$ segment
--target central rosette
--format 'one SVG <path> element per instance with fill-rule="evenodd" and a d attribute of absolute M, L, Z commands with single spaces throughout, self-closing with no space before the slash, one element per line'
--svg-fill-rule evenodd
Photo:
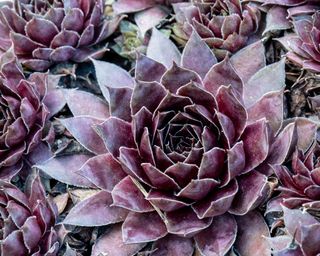
<path fill-rule="evenodd" d="M 183 96 L 178 97 L 170 95 L 178 102 L 178 110 L 167 108 L 167 103 L 160 104 L 160 107 L 164 106 L 164 110 L 153 113 L 153 118 L 152 122 L 154 126 L 150 127 L 153 133 L 150 137 L 153 145 L 162 149 L 163 151 L 173 163 L 186 161 L 189 155 L 197 151 L 203 153 L 203 148 L 205 142 L 203 136 L 207 136 L 209 132 L 213 143 L 218 141 L 219 137 L 218 130 L 214 122 L 214 116 L 210 116 L 210 109 L 203 107 L 201 115 L 200 106 L 195 106 L 190 98 Z M 184 88 L 192 88 L 193 85 L 189 85 Z M 205 116 L 205 112 L 207 113 L 207 117 Z"/>
<path fill-rule="evenodd" d="M 135 114 L 133 128 L 135 141 L 138 147 L 139 157 L 139 162 L 146 175 L 144 181 L 152 190 L 149 194 L 149 199 L 162 210 L 167 211 L 172 211 L 187 205 L 190 200 L 198 200 L 204 197 L 215 187 L 221 182 L 220 175 L 223 171 L 223 165 L 226 156 L 224 148 L 228 143 L 220 143 L 223 136 L 219 131 L 221 127 L 216 111 L 217 106 L 214 97 L 192 82 L 180 87 L 175 93 L 169 92 L 167 94 L 165 88 L 158 84 L 152 85 L 157 88 L 163 97 L 158 103 L 154 101 L 157 105 L 153 107 L 148 106 L 148 108 L 143 107 Z M 203 157 L 211 153 L 218 154 L 217 164 L 215 173 L 209 173 L 206 166 L 206 161 L 203 161 Z M 171 201 L 153 199 L 152 196 L 160 193 L 166 193 L 167 198 L 169 196 L 176 197 L 177 202 L 173 203 L 171 199 L 166 198 Z M 126 162 L 128 158 L 126 149 L 120 148 L 120 159 Z M 200 95 L 201 102 L 196 99 L 194 95 Z M 139 87 L 150 86 L 149 84 L 140 84 Z"/>
<path fill-rule="evenodd" d="M 124 170 L 129 176 L 117 185 L 113 191 L 114 205 L 123 206 L 118 193 L 133 183 L 144 193 L 146 201 L 151 204 L 141 212 L 158 209 L 166 213 L 165 217 L 170 219 L 171 212 L 175 215 L 181 211 L 188 211 L 188 216 L 199 220 L 221 215 L 229 211 L 240 186 L 235 178 L 240 175 L 250 172 L 265 159 L 267 152 L 267 125 L 263 119 L 252 124 L 247 124 L 247 112 L 240 99 L 241 92 L 229 86 L 220 86 L 215 96 L 204 88 L 200 77 L 192 71 L 174 65 L 162 78 L 160 82 L 147 82 L 137 81 L 133 89 L 110 90 L 111 107 L 114 114 L 105 122 L 98 127 L 99 132 L 104 139 L 107 149 L 119 162 Z M 123 109 L 117 108 L 119 99 L 123 102 L 124 94 L 130 97 Z M 252 140 L 257 141 L 252 147 Z M 201 223 L 205 226 L 209 223 Z M 259 175 L 254 172 L 254 176 Z"/>

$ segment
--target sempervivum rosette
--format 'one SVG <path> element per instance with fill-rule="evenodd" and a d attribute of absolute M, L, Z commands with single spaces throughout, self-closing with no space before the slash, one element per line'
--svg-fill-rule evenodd
<path fill-rule="evenodd" d="M 0 9 L 0 29 L 2 33 L 0 48 L 6 50 L 12 41 L 16 55 L 20 58 L 23 65 L 33 70 L 40 71 L 46 70 L 54 63 L 71 60 L 77 62 L 81 62 L 92 56 L 97 56 L 105 51 L 105 45 L 98 45 L 114 32 L 117 27 L 121 17 L 116 17 L 108 19 L 104 15 L 104 2 L 101 0 L 82 0 L 78 1 L 60 0 L 41 1 L 23 0 L 14 0 L 13 7 L 5 6 Z"/>
<path fill-rule="evenodd" d="M 59 247 L 58 236 L 54 228 L 56 222 L 57 212 L 56 206 L 50 198 L 47 198 L 43 187 L 40 180 L 39 176 L 36 175 L 28 179 L 24 193 L 13 185 L 1 181 L 0 188 L 0 223 L 1 233 L 0 237 L 1 241 L 0 254 L 8 256 L 38 256 L 42 255 L 53 256 L 57 255 Z"/>
<path fill-rule="evenodd" d="M 304 154 L 300 150 L 296 150 L 292 157 L 291 168 L 287 168 L 286 166 L 275 166 L 274 170 L 279 180 L 281 185 L 279 189 L 281 192 L 280 196 L 275 199 L 280 202 L 285 206 L 289 208 L 298 208 L 302 206 L 307 209 L 311 209 L 320 211 L 320 180 L 319 145 L 315 144 L 309 151 Z"/>
<path fill-rule="evenodd" d="M 189 3 L 178 3 L 173 5 L 175 11 L 177 23 L 174 29 L 176 37 L 179 41 L 186 40 L 190 37 L 193 27 L 203 39 L 204 39 L 210 47 L 214 49 L 216 55 L 219 59 L 223 59 L 227 53 L 234 53 L 251 42 L 254 35 L 259 30 L 260 18 L 260 12 L 257 8 L 246 3 L 243 3 L 239 0 L 211 0 L 207 1 L 192 1 Z"/>
<path fill-rule="evenodd" d="M 94 247 L 92 255 L 103 253 L 111 255 L 133 255 L 151 241 L 154 249 L 152 255 L 193 255 L 194 243 L 202 255 L 225 255 L 233 245 L 244 255 L 254 249 L 245 237 L 250 233 L 255 234 L 261 244 L 259 251 L 265 255 L 270 251 L 261 236 L 268 236 L 268 229 L 261 215 L 253 210 L 265 200 L 271 190 L 266 175 L 269 165 L 282 163 L 290 149 L 292 142 L 296 142 L 295 132 L 305 131 L 300 144 L 309 144 L 308 133 L 314 138 L 314 124 L 307 121 L 290 123 L 278 133 L 282 120 L 282 90 L 274 90 L 273 83 L 268 83 L 273 89 L 267 92 L 260 87 L 270 75 L 270 70 L 284 72 L 284 62 L 273 64 L 280 66 L 265 67 L 263 47 L 260 41 L 241 54 L 218 63 L 209 48 L 196 32 L 192 34 L 181 56 L 174 44 L 154 28 L 146 56 L 140 55 L 137 60 L 134 79 L 124 70 L 110 63 L 94 61 L 97 78 L 108 105 L 94 95 L 78 91 L 65 91 L 67 103 L 74 117 L 60 120 L 66 129 L 88 150 L 95 155 L 73 155 L 57 157 L 37 166 L 46 173 L 57 179 L 76 186 L 98 187 L 101 191 L 77 204 L 69 213 L 64 221 L 65 224 L 85 226 L 100 226 L 123 222 L 99 238 Z M 250 69 L 242 72 L 241 80 L 231 63 L 240 71 L 243 56 L 256 56 L 255 62 L 249 62 Z M 242 81 L 247 81 L 246 86 L 255 85 L 255 95 L 251 94 L 250 99 L 241 97 L 244 89 Z M 92 108 L 83 108 L 78 102 L 85 99 Z M 281 81 L 274 72 L 274 81 Z M 265 108 L 272 114 L 266 115 Z M 247 224 L 254 220 L 254 225 Z"/>
<path fill-rule="evenodd" d="M 250 2 L 255 5 L 259 7 L 259 9 L 266 13 L 266 25 L 264 30 L 263 35 L 269 32 L 273 35 L 279 33 L 279 31 L 284 30 L 291 29 L 293 26 L 293 21 L 298 20 L 305 16 L 310 15 L 314 13 L 318 10 L 320 10 L 320 6 L 317 0 L 246 0 L 243 2 Z"/>
<path fill-rule="evenodd" d="M 314 13 L 315 11 L 320 9 L 320 7 L 317 0 L 248 0 L 255 2 L 263 4 L 263 6 L 274 7 L 280 7 L 286 10 L 287 12 L 288 17 L 292 17 L 299 16 L 301 15 Z"/>
<path fill-rule="evenodd" d="M 297 209 L 290 209 L 282 206 L 281 211 L 283 211 L 283 216 L 281 219 L 281 223 L 284 225 L 280 227 L 279 235 L 268 239 L 271 247 L 273 251 L 272 255 L 277 256 L 285 256 L 289 255 L 294 256 L 314 256 L 320 254 L 320 249 L 319 245 L 320 239 L 320 224 L 319 220 L 305 211 Z"/>
<path fill-rule="evenodd" d="M 22 69 L 15 56 L 9 51 L 0 57 L 1 72 L 0 77 L 0 171 L 0 177 L 3 179 L 9 179 L 22 169 L 28 168 L 38 160 L 40 161 L 48 152 L 46 142 L 50 142 L 52 138 L 51 127 L 48 122 L 49 112 L 49 108 L 45 105 L 47 90 L 47 74 L 34 73 L 27 80 L 24 75 Z M 37 156 L 33 155 L 34 151 L 37 151 Z M 50 102 L 55 99 L 49 99 Z"/>
<path fill-rule="evenodd" d="M 311 17 L 306 17 L 302 19 L 298 20 L 294 22 L 294 26 L 296 34 L 286 36 L 280 39 L 280 42 L 288 49 L 287 58 L 296 64 L 300 66 L 305 69 L 315 72 L 319 73 L 320 71 L 320 33 L 320 12 L 318 11 Z"/>

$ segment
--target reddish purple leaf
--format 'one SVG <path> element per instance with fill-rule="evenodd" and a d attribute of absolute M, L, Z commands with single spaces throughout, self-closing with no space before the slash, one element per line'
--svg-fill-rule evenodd
<path fill-rule="evenodd" d="M 230 61 L 232 65 L 235 69 L 237 73 L 245 84 L 247 82 L 256 72 L 265 67 L 266 63 L 265 56 L 265 52 L 264 47 L 261 41 L 258 41 L 258 42 L 251 44 L 234 54 L 230 59 Z"/>
<path fill-rule="evenodd" d="M 173 62 L 180 63 L 181 55 L 179 51 L 172 41 L 166 37 L 163 33 L 154 28 L 152 31 L 152 36 L 149 43 L 147 50 L 147 57 L 148 57 L 164 65 L 166 68 L 170 68 L 172 66 Z"/>
<path fill-rule="evenodd" d="M 265 119 L 263 119 L 251 124 L 247 126 L 242 135 L 241 138 L 244 144 L 244 148 L 246 157 L 246 164 L 245 171 L 249 171 L 253 169 L 263 162 L 266 158 L 268 154 L 269 150 L 269 142 L 267 126 Z"/>
<path fill-rule="evenodd" d="M 140 11 L 151 7 L 155 5 L 155 1 L 151 0 L 119 0 L 113 4 L 113 9 L 114 9 L 116 13 L 120 14 L 121 13 L 128 13 Z"/>
<path fill-rule="evenodd" d="M 138 212 L 140 213 L 154 211 L 154 209 L 150 203 L 146 200 L 144 195 L 142 192 L 132 180 L 131 176 L 127 176 L 118 183 L 114 188 L 111 193 L 113 201 L 113 205 L 127 209 L 134 212 Z"/>
<path fill-rule="evenodd" d="M 274 134 L 278 131 L 282 124 L 283 118 L 283 91 L 280 91 L 276 92 L 271 92 L 266 94 L 258 101 L 250 107 L 248 109 L 248 117 L 250 124 L 252 121 L 252 123 L 260 119 L 265 118 L 268 122 Z"/>
<path fill-rule="evenodd" d="M 108 152 L 101 138 L 95 131 L 94 127 L 100 124 L 101 120 L 97 119 L 87 116 L 77 116 L 65 119 L 60 119 L 60 121 L 73 136 L 76 140 L 88 150 L 95 154 L 102 154 Z"/>
<path fill-rule="evenodd" d="M 195 239 L 196 245 L 202 255 L 225 255 L 229 250 L 233 244 L 236 238 L 237 234 L 237 224 L 233 216 L 229 214 L 225 214 L 220 216 L 214 217 L 211 225 L 206 229 L 198 234 L 195 235 Z"/>
<path fill-rule="evenodd" d="M 260 213 L 253 211 L 243 216 L 237 216 L 236 219 L 238 227 L 238 232 L 237 239 L 235 245 L 236 250 L 243 255 L 256 255 L 267 256 L 271 255 L 271 250 L 269 246 L 267 238 L 270 236 L 268 227 Z"/>
<path fill-rule="evenodd" d="M 166 213 L 167 227 L 169 233 L 185 237 L 191 237 L 200 232 L 208 227 L 209 227 L 212 222 L 212 218 L 207 218 L 199 219 L 192 209 L 188 208 L 183 208 L 176 211 Z"/>
<path fill-rule="evenodd" d="M 115 206 L 111 206 L 112 202 L 112 198 L 110 193 L 105 191 L 101 191 L 85 199 L 74 206 L 70 211 L 64 220 L 64 224 L 80 226 L 89 227 L 98 226 L 102 226 L 116 223 L 124 221 L 127 215 L 127 210 Z"/>
<path fill-rule="evenodd" d="M 194 30 L 191 35 L 183 51 L 182 56 L 181 62 L 183 67 L 194 71 L 199 74 L 202 79 L 203 79 L 212 66 L 217 63 L 217 60 L 210 48 L 207 45 L 200 37 L 196 31 Z"/>
<path fill-rule="evenodd" d="M 164 20 L 169 13 L 169 10 L 167 9 L 163 6 L 154 6 L 154 7 L 144 10 L 135 14 L 134 19 L 137 25 L 138 26 L 142 37 L 144 37 L 145 33 L 150 29 L 154 27 L 159 24 L 162 20 Z"/>
<path fill-rule="evenodd" d="M 122 168 L 120 164 L 111 154 L 107 153 L 90 158 L 80 169 L 79 172 L 82 175 L 95 185 L 98 187 L 111 193 L 116 184 L 118 184 L 126 175 Z"/>
<path fill-rule="evenodd" d="M 100 88 L 107 102 L 109 102 L 110 98 L 109 92 L 107 88 L 109 87 L 116 88 L 127 87 L 132 88 L 134 85 L 134 81 L 130 74 L 125 70 L 118 66 L 114 64 L 107 62 L 100 61 L 96 60 L 92 60 L 93 64 L 94 64 L 95 72 L 98 82 Z"/>
<path fill-rule="evenodd" d="M 122 227 L 123 239 L 126 244 L 144 243 L 147 242 L 155 241 L 167 235 L 167 230 L 165 224 L 156 211 L 148 213 L 140 213 L 130 212 L 127 217 Z"/>
<path fill-rule="evenodd" d="M 145 243 L 131 244 L 125 244 L 122 238 L 122 231 L 121 224 L 116 224 L 118 225 L 113 225 L 112 229 L 107 231 L 97 239 L 97 240 L 93 246 L 92 251 L 92 256 L 99 256 L 102 254 L 110 255 L 125 256 L 134 256 L 138 252 L 146 245 Z"/>
<path fill-rule="evenodd" d="M 232 86 L 235 90 L 241 94 L 243 90 L 243 86 L 242 82 L 240 78 L 231 64 L 229 59 L 227 56 L 224 60 L 218 63 L 211 67 L 211 68 L 206 75 L 203 81 L 204 85 L 205 88 L 210 92 L 215 95 L 216 95 L 218 90 L 220 86 L 225 85 L 232 85 Z"/>
<path fill-rule="evenodd" d="M 98 133 L 104 142 L 105 145 L 107 149 L 114 157 L 118 157 L 119 155 L 119 151 L 120 147 L 124 147 L 125 146 L 130 147 L 134 147 L 134 141 L 132 132 L 131 128 L 131 124 L 118 118 L 112 117 L 110 117 L 104 122 L 96 126 L 96 129 Z"/>
<path fill-rule="evenodd" d="M 86 161 L 90 159 L 90 155 L 72 155 L 68 156 L 63 156 L 49 159 L 49 160 L 43 163 L 39 164 L 35 166 L 53 178 L 61 182 L 72 185 L 82 187 L 96 187 L 87 179 L 78 173 L 79 170 Z"/>
<path fill-rule="evenodd" d="M 154 242 L 153 245 L 153 250 L 155 250 L 152 254 L 152 256 L 165 256 L 163 255 L 170 256 L 192 256 L 194 251 L 194 246 L 192 240 L 188 238 L 185 238 L 174 235 L 167 235 L 167 236 Z"/>
<path fill-rule="evenodd" d="M 278 91 L 282 90 L 285 86 L 285 60 L 283 59 L 278 62 L 267 66 L 261 69 L 251 77 L 245 85 L 243 91 L 244 103 L 247 107 L 251 106 L 255 103 L 268 92 Z"/>
<path fill-rule="evenodd" d="M 63 93 L 69 108 L 74 116 L 78 116 L 85 115 L 95 118 L 104 120 L 108 118 L 110 114 L 109 113 L 109 109 L 107 103 L 103 101 L 103 100 L 92 94 L 88 93 L 84 91 L 76 90 L 64 90 Z M 83 104 L 84 101 L 87 104 Z"/>
<path fill-rule="evenodd" d="M 232 205 L 229 211 L 233 214 L 238 215 L 243 215 L 254 209 L 267 199 L 271 188 L 268 183 L 266 176 L 254 170 L 253 170 L 247 174 L 241 176 L 237 179 L 238 181 L 239 189 L 235 197 Z"/>

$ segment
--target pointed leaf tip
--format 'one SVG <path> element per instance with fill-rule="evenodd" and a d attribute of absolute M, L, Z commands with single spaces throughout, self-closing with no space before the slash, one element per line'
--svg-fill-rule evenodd
<path fill-rule="evenodd" d="M 163 64 L 166 68 L 170 68 L 171 67 L 173 62 L 180 63 L 181 58 L 181 54 L 178 49 L 170 39 L 168 38 L 161 32 L 155 28 L 153 28 L 152 33 L 152 34 L 147 50 L 147 57 L 148 57 L 157 61 L 158 62 Z"/>

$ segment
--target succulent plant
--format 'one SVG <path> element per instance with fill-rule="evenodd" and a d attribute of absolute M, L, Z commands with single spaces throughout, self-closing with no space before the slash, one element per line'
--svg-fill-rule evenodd
<path fill-rule="evenodd" d="M 113 50 L 123 57 L 128 59 L 133 60 L 136 58 L 137 52 L 143 53 L 145 54 L 147 46 L 148 38 L 146 35 L 143 39 L 140 34 L 139 29 L 136 25 L 126 20 L 122 20 L 124 21 L 121 21 L 119 26 L 121 35 L 117 37 L 114 39 L 115 43 L 112 47 Z"/>
<path fill-rule="evenodd" d="M 107 255 L 126 256 L 142 255 L 159 256 L 241 256 L 320 256 L 320 151 L 319 122 L 320 97 L 317 83 L 320 72 L 320 0 L 0 0 L 0 255 L 9 256 Z M 108 45 L 113 51 L 110 62 L 96 60 L 103 57 Z M 287 59 L 295 64 L 288 66 Z"/>
<path fill-rule="evenodd" d="M 298 208 L 302 206 L 307 209 L 311 209 L 320 211 L 320 183 L 319 146 L 316 142 L 305 154 L 299 150 L 295 151 L 292 157 L 291 168 L 287 168 L 286 166 L 274 166 L 274 171 L 280 182 L 279 190 L 282 191 L 280 195 L 274 199 L 280 202 L 285 206 L 289 208 Z"/>
<path fill-rule="evenodd" d="M 320 9 L 319 5 L 317 0 L 248 0 L 250 1 L 259 3 L 263 4 L 264 7 L 271 7 L 278 6 L 284 8 L 287 12 L 288 18 L 293 18 L 300 15 L 311 14 Z"/>
<path fill-rule="evenodd" d="M 271 35 L 278 34 L 280 31 L 285 30 L 292 29 L 294 21 L 296 21 L 304 17 L 312 14 L 319 10 L 320 10 L 320 7 L 317 0 L 299 0 L 295 1 L 287 0 L 249 0 L 245 2 L 250 2 L 255 5 L 261 10 L 266 13 L 266 21 L 265 28 L 263 34 L 264 35 L 269 32 L 271 32 Z"/>
<path fill-rule="evenodd" d="M 282 221 L 284 226 L 281 230 L 281 235 L 271 238 L 267 238 L 273 251 L 272 255 L 277 256 L 285 256 L 289 255 L 294 256 L 308 256 L 319 255 L 320 249 L 318 245 L 320 240 L 320 223 L 315 217 L 304 211 L 297 209 L 290 209 L 282 206 L 283 216 Z"/>
<path fill-rule="evenodd" d="M 113 3 L 113 8 L 115 13 L 120 15 L 123 14 L 134 14 L 134 19 L 139 29 L 139 36 L 143 39 L 146 32 L 153 27 L 158 25 L 162 21 L 171 13 L 169 8 L 172 4 L 182 2 L 186 2 L 186 0 L 126 0 L 118 0 Z"/>
<path fill-rule="evenodd" d="M 149 32 L 142 37 L 138 27 L 132 23 L 126 20 L 122 20 L 119 27 L 121 35 L 114 39 L 115 43 L 112 47 L 113 50 L 123 57 L 132 60 L 136 60 L 138 53 L 146 54 L 147 46 L 149 42 L 150 38 Z M 169 38 L 171 34 L 171 30 L 165 27 L 159 30 Z M 134 62 L 132 63 L 134 66 Z"/>
<path fill-rule="evenodd" d="M 187 41 L 191 34 L 194 28 L 198 33 L 214 51 L 218 59 L 223 59 L 227 53 L 234 53 L 250 43 L 254 40 L 254 36 L 258 31 L 260 23 L 260 11 L 255 7 L 247 3 L 243 3 L 239 0 L 211 0 L 207 1 L 190 1 L 190 3 L 178 3 L 173 5 L 177 22 L 173 30 L 175 34 L 175 38 L 180 42 Z"/>
<path fill-rule="evenodd" d="M 2 36 L 0 44 L 0 49 L 7 50 L 13 42 L 15 53 L 19 58 L 23 65 L 32 70 L 41 71 L 47 70 L 54 63 L 71 60 L 77 62 L 81 62 L 86 60 L 90 57 L 99 57 L 105 50 L 105 45 L 100 43 L 113 33 L 122 17 L 118 16 L 110 18 L 104 17 L 104 2 L 101 0 L 82 0 L 78 1 L 58 0 L 41 1 L 23 0 L 15 0 L 13 6 L 7 5 L 2 7 L 0 11 L 0 28 L 2 32 Z"/>
<path fill-rule="evenodd" d="M 286 57 L 297 65 L 305 69 L 318 73 L 320 72 L 320 49 L 319 45 L 320 41 L 319 37 L 320 29 L 320 12 L 316 12 L 311 16 L 300 19 L 294 22 L 295 34 L 285 36 L 278 40 L 287 48 L 288 52 Z"/>
<path fill-rule="evenodd" d="M 49 108 L 50 102 L 56 99 L 47 97 L 47 90 L 48 78 L 47 74 L 34 73 L 30 75 L 28 79 L 23 74 L 22 68 L 17 59 L 10 51 L 0 57 L 1 72 L 0 79 L 0 147 L 0 175 L 1 179 L 9 179 L 23 169 L 26 169 L 36 162 L 48 159 L 49 149 L 47 145 L 53 140 L 53 135 L 50 124 L 48 120 L 51 108 Z"/>
<path fill-rule="evenodd" d="M 1 180 L 0 189 L 0 213 L 1 211 L 0 220 L 1 233 L 0 237 L 1 241 L 0 254 L 8 256 L 16 256 L 57 255 L 59 247 L 58 236 L 54 228 L 56 222 L 57 214 L 56 206 L 50 198 L 47 198 L 45 192 L 38 175 L 34 175 L 29 177 L 25 187 L 25 193 L 15 186 L 9 183 L 6 183 Z"/>
<path fill-rule="evenodd" d="M 194 241 L 202 255 L 225 255 L 233 245 L 245 254 L 250 246 L 244 237 L 251 232 L 256 233 L 262 250 L 265 254 L 268 250 L 261 236 L 268 236 L 268 229 L 261 215 L 253 210 L 268 198 L 271 187 L 264 173 L 268 173 L 270 165 L 283 163 L 293 144 L 309 144 L 307 137 L 314 137 L 315 125 L 307 120 L 292 122 L 280 130 L 283 117 L 283 90 L 272 87 L 284 79 L 284 62 L 276 63 L 276 67 L 265 66 L 264 51 L 260 41 L 232 58 L 218 63 L 210 49 L 194 30 L 181 56 L 175 45 L 159 31 L 154 28 L 147 51 L 147 56 L 141 55 L 137 60 L 134 79 L 128 72 L 111 63 L 94 61 L 97 78 L 107 104 L 94 95 L 78 91 L 65 92 L 67 103 L 74 117 L 60 120 L 69 132 L 93 155 L 84 154 L 56 157 L 36 167 L 62 182 L 79 186 L 101 188 L 99 192 L 75 205 L 64 220 L 64 224 L 84 226 L 99 226 L 123 222 L 101 237 L 93 248 L 93 256 L 101 253 L 131 255 L 143 248 L 147 242 L 153 242 L 153 248 L 159 249 L 152 255 L 193 255 Z M 263 85 L 270 76 L 270 72 L 279 72 L 270 83 L 267 91 Z M 242 70 L 241 78 L 237 73 L 243 68 L 243 55 L 248 59 L 249 70 Z M 77 103 L 85 99 L 92 108 L 87 109 Z M 254 95 L 243 95 L 254 83 Z M 256 224 L 245 227 L 242 223 L 248 223 L 254 219 Z M 298 139 L 295 134 L 304 131 L 305 135 Z"/>

